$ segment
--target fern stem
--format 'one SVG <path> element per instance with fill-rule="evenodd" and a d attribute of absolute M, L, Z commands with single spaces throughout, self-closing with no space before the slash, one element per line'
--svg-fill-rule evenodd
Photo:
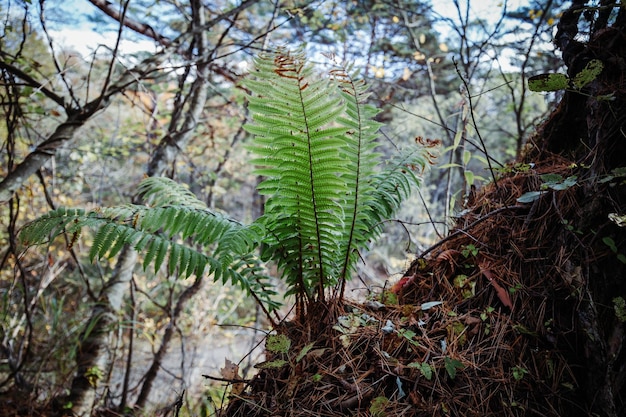
<path fill-rule="evenodd" d="M 346 247 L 345 255 L 341 272 L 339 279 L 340 289 L 339 296 L 339 300 L 343 299 L 345 288 L 345 283 L 349 272 L 350 260 L 350 255 L 354 239 L 354 235 L 357 219 L 357 215 L 360 201 L 359 197 L 361 170 L 362 143 L 363 139 L 361 107 L 360 109 L 358 98 L 358 92 L 353 80 L 346 71 L 345 71 L 351 90 L 350 95 L 353 95 L 355 102 L 357 115 L 356 120 L 359 127 L 358 131 L 356 167 L 356 178 L 354 186 L 355 194 L 353 205 L 353 213 L 351 221 L 349 237 Z"/>
<path fill-rule="evenodd" d="M 307 115 L 307 109 L 305 105 L 305 98 L 302 93 L 306 85 L 302 84 L 303 79 L 299 76 L 298 80 L 299 88 L 300 101 L 306 132 L 308 151 L 308 156 L 310 183 L 313 209 L 315 220 L 316 238 L 319 267 L 318 296 L 318 302 L 324 302 L 324 264 L 323 260 L 324 252 L 322 246 L 322 237 L 320 231 L 320 224 L 317 200 L 316 197 L 316 185 L 315 170 L 313 158 L 312 139 L 309 121 Z M 299 75 L 303 67 L 296 59 L 294 64 L 300 66 L 295 70 Z M 301 245 L 301 253 L 303 253 L 303 249 Z M 303 245 L 301 239 L 299 244 Z M 301 261 L 301 267 L 303 266 Z"/>

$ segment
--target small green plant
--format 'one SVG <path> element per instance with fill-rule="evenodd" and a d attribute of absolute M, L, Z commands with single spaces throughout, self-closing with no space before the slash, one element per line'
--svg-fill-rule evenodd
<path fill-rule="evenodd" d="M 609 247 L 609 248 L 616 256 L 619 261 L 625 264 L 626 264 L 626 255 L 623 254 L 618 252 L 618 249 L 616 244 L 614 240 L 610 237 L 606 236 L 602 240 L 605 245 Z"/>
<path fill-rule="evenodd" d="M 567 231 L 581 235 L 584 233 L 579 229 L 575 228 L 575 226 L 568 220 L 563 218 L 562 223 L 566 229 Z"/>
<path fill-rule="evenodd" d="M 420 372 L 428 381 L 432 380 L 433 374 L 433 369 L 431 365 L 426 362 L 414 362 L 407 365 L 411 368 L 416 368 L 420 370 Z"/>
<path fill-rule="evenodd" d="M 517 381 L 519 381 L 523 379 L 526 374 L 528 374 L 528 370 L 520 366 L 516 366 L 511 368 L 513 378 Z"/>
<path fill-rule="evenodd" d="M 467 276 L 468 275 L 460 274 L 455 276 L 453 280 L 454 287 L 460 289 L 462 295 L 465 300 L 472 297 L 475 295 L 476 281 Z"/>
<path fill-rule="evenodd" d="M 413 338 L 417 335 L 416 334 L 415 332 L 409 329 L 399 329 L 398 331 L 398 335 L 403 337 L 405 339 L 412 345 L 417 347 L 420 344 Z"/>
<path fill-rule="evenodd" d="M 465 368 L 465 367 L 459 360 L 448 357 L 444 357 L 444 363 L 446 371 L 451 379 L 455 379 L 457 372 L 457 370 L 461 370 Z"/>
<path fill-rule="evenodd" d="M 279 51 L 259 56 L 253 76 L 242 84 L 251 91 L 248 107 L 253 120 L 244 127 L 254 137 L 250 146 L 258 174 L 265 178 L 257 190 L 267 197 L 263 216 L 247 226 L 210 210 L 183 186 L 165 178 L 148 178 L 140 184 L 139 191 L 146 204 L 99 208 L 88 211 L 62 208 L 51 212 L 29 224 L 22 230 L 21 239 L 25 244 L 40 244 L 63 233 L 69 233 L 72 243 L 78 239 L 84 227 L 96 229 L 89 256 L 93 260 L 117 255 L 126 244 L 144 254 L 143 267 L 166 268 L 168 273 L 184 276 L 210 273 L 216 281 L 231 281 L 252 295 L 265 309 L 266 316 L 279 305 L 263 267 L 263 261 L 275 262 L 288 287 L 287 294 L 295 295 L 297 316 L 302 317 L 313 304 L 326 302 L 326 288 L 334 287 L 333 296 L 342 298 L 345 283 L 352 275 L 361 250 L 380 234 L 385 220 L 391 218 L 402 202 L 420 182 L 414 171 L 421 172 L 430 163 L 426 148 L 416 146 L 393 158 L 383 158 L 376 152 L 379 123 L 373 120 L 379 110 L 367 104 L 368 92 L 365 84 L 347 66 L 336 66 L 325 75 L 317 73 L 302 52 Z"/>
<path fill-rule="evenodd" d="M 483 330 L 485 335 L 489 335 L 491 331 L 491 324 L 487 322 L 488 319 L 495 310 L 495 308 L 491 306 L 489 306 L 483 311 L 482 311 L 480 315 L 480 319 L 484 322 L 484 330 Z"/>
<path fill-rule="evenodd" d="M 508 290 L 510 294 L 514 294 L 524 288 L 522 284 L 521 283 L 517 283 L 513 286 L 508 288 Z"/>
<path fill-rule="evenodd" d="M 96 387 L 98 383 L 98 381 L 102 379 L 103 375 L 103 374 L 102 370 L 98 367 L 95 366 L 90 368 L 85 372 L 85 376 L 92 387 Z"/>
<path fill-rule="evenodd" d="M 380 396 L 373 399 L 370 406 L 369 410 L 372 416 L 373 417 L 384 417 L 388 414 L 384 411 L 389 403 L 389 399 L 383 396 Z"/>
<path fill-rule="evenodd" d="M 463 246 L 461 253 L 463 257 L 468 258 L 471 256 L 477 256 L 479 252 L 479 250 L 476 246 L 472 244 L 468 244 Z"/>
<path fill-rule="evenodd" d="M 482 313 L 481 311 L 480 317 L 482 321 L 486 321 L 491 314 L 492 313 L 495 311 L 495 308 L 491 306 L 488 306 Z"/>
<path fill-rule="evenodd" d="M 286 354 L 291 346 L 291 341 L 286 335 L 282 334 L 276 335 L 269 335 L 266 340 L 266 350 L 273 353 L 279 353 Z"/>
<path fill-rule="evenodd" d="M 577 184 L 577 176 L 571 176 L 564 178 L 558 174 L 545 174 L 540 176 L 543 182 L 540 187 L 540 191 L 530 191 L 525 193 L 518 198 L 517 197 L 517 202 L 524 203 L 530 203 L 535 201 L 548 192 L 548 190 L 560 191 L 569 189 Z"/>

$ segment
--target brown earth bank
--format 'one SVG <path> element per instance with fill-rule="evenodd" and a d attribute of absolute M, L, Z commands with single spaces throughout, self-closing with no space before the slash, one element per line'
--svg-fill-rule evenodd
<path fill-rule="evenodd" d="M 449 235 L 417 258 L 397 285 L 360 305 L 340 301 L 313 308 L 311 313 L 275 329 L 287 344 L 279 349 L 272 345 L 257 377 L 238 385 L 220 416 L 589 416 L 620 416 L 626 411 L 624 328 L 626 317 L 626 230 L 623 217 L 626 212 L 626 89 L 626 10 L 619 7 L 611 27 L 599 13 L 587 44 L 577 41 L 582 2 L 575 2 L 561 20 L 555 42 L 562 51 L 571 80 L 593 59 L 603 61 L 604 71 L 581 89 L 566 91 L 559 106 L 529 142 L 523 156 L 498 172 L 498 180 L 470 197 L 470 202 Z"/>

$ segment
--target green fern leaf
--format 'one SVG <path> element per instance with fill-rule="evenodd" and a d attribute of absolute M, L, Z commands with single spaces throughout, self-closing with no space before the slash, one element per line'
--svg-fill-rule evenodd
<path fill-rule="evenodd" d="M 331 75 L 336 79 L 343 99 L 346 103 L 346 113 L 338 121 L 348 129 L 345 137 L 346 145 L 343 149 L 349 169 L 342 178 L 348 183 L 351 190 L 344 201 L 344 210 L 346 218 L 344 234 L 346 238 L 341 249 L 343 264 L 340 279 L 344 280 L 349 278 L 358 258 L 358 250 L 363 248 L 373 237 L 375 231 L 365 226 L 372 215 L 370 204 L 375 191 L 371 181 L 380 156 L 375 150 L 377 146 L 376 141 L 381 124 L 373 119 L 379 112 L 375 107 L 365 104 L 369 95 L 366 84 L 354 74 L 350 74 L 350 68 L 342 66 L 331 71 Z"/>
<path fill-rule="evenodd" d="M 82 210 L 66 209 L 61 208 L 50 212 L 24 227 L 20 236 L 23 242 L 29 244 L 43 243 L 64 232 L 76 234 L 85 226 L 96 230 L 88 256 L 92 260 L 115 256 L 127 244 L 144 254 L 142 265 L 144 269 L 154 268 L 155 273 L 167 262 L 167 272 L 187 277 L 192 274 L 201 275 L 208 271 L 215 280 L 229 280 L 255 295 L 271 309 L 277 306 L 262 274 L 256 273 L 258 281 L 250 277 L 245 277 L 237 270 L 251 262 L 258 267 L 260 260 L 244 261 L 258 245 L 264 232 L 262 224 L 254 224 L 249 230 L 240 223 L 210 211 L 185 188 L 166 178 L 150 178 L 141 183 L 140 190 L 152 204 L 162 204 L 162 206 L 149 207 L 138 205 L 127 205 L 97 209 L 86 213 Z M 212 257 L 177 242 L 181 238 L 201 247 L 213 249 Z"/>
<path fill-rule="evenodd" d="M 112 245 L 116 238 L 116 228 L 115 224 L 109 223 L 105 223 L 98 231 L 94 237 L 94 240 L 91 249 L 89 253 L 89 257 L 92 262 L 96 259 L 99 259 L 104 257 Z"/>
<path fill-rule="evenodd" d="M 253 93 L 249 98 L 249 109 L 254 120 L 244 128 L 255 137 L 250 149 L 255 156 L 256 174 L 266 177 L 258 187 L 259 194 L 267 195 L 265 215 L 261 220 L 267 231 L 262 259 L 275 259 L 289 287 L 288 293 L 321 299 L 324 294 L 318 289 L 350 278 L 358 259 L 358 252 L 380 233 L 383 221 L 393 215 L 418 181 L 407 166 L 426 167 L 422 149 L 388 169 L 380 170 L 380 154 L 376 153 L 378 131 L 381 124 L 375 121 L 378 110 L 367 103 L 369 93 L 364 82 L 351 73 L 351 67 L 339 66 L 330 71 L 330 79 L 314 74 L 301 52 L 279 51 L 272 54 L 263 55 L 255 61 L 256 71 L 253 78 L 244 83 Z"/>
<path fill-rule="evenodd" d="M 143 180 L 140 184 L 138 188 L 139 193 L 147 203 L 153 206 L 160 206 L 160 207 L 172 205 L 183 206 L 191 208 L 197 208 L 202 209 L 206 208 L 205 204 L 201 201 L 185 186 L 165 177 L 150 177 Z"/>
<path fill-rule="evenodd" d="M 152 236 L 148 243 L 146 247 L 144 260 L 143 261 L 142 267 L 145 271 L 152 264 L 156 255 L 158 247 L 159 247 L 160 243 L 156 238 L 156 236 Z M 157 269 L 159 268 L 154 268 Z"/>
<path fill-rule="evenodd" d="M 20 232 L 20 240 L 27 245 L 34 245 L 44 243 L 61 233 L 67 228 L 71 234 L 77 230 L 73 223 L 84 216 L 84 210 L 74 209 L 58 208 L 41 217 L 36 221 L 26 224 Z"/>
<path fill-rule="evenodd" d="M 320 288 L 338 276 L 337 249 L 340 245 L 341 235 L 335 231 L 343 228 L 343 214 L 340 200 L 350 192 L 341 176 L 346 170 L 345 162 L 341 156 L 340 148 L 345 145 L 344 136 L 347 128 L 335 124 L 338 118 L 344 111 L 344 103 L 330 93 L 329 81 L 314 75 L 303 54 L 280 51 L 275 54 L 262 57 L 256 61 L 258 71 L 256 79 L 247 80 L 244 84 L 255 93 L 249 98 L 253 121 L 244 127 L 255 136 L 251 149 L 256 155 L 257 173 L 267 177 L 258 187 L 259 192 L 268 196 L 265 212 L 267 230 L 281 244 L 293 242 L 293 247 L 286 251 L 274 251 L 271 256 L 275 257 L 288 280 L 304 281 Z"/>
<path fill-rule="evenodd" d="M 154 268 L 155 274 L 159 270 L 163 263 L 170 247 L 170 241 L 163 239 L 155 239 L 156 244 L 155 245 L 155 249 L 156 251 L 153 263 L 154 263 Z"/>

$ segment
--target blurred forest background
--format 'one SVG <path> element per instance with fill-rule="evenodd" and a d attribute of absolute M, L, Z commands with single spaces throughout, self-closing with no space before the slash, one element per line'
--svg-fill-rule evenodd
<path fill-rule="evenodd" d="M 280 46 L 303 49 L 323 69 L 330 53 L 354 66 L 370 85 L 372 103 L 381 109 L 380 151 L 415 145 L 416 140 L 442 140 L 436 166 L 425 174 L 425 181 L 362 259 L 351 297 L 399 278 L 415 255 L 446 234 L 450 219 L 463 210 L 463 201 L 492 176 L 489 165 L 497 171 L 524 149 L 524 143 L 557 100 L 557 94 L 529 93 L 526 82 L 530 75 L 558 71 L 561 64 L 552 44 L 554 25 L 564 7 L 561 1 L 487 2 L 480 0 L 421 1 L 195 0 L 72 0 L 1 0 L 0 5 L 0 116 L 0 393 L 21 392 L 33 409 L 72 395 L 77 388 L 77 360 L 90 348 L 83 342 L 98 332 L 98 347 L 109 359 L 78 373 L 94 388 L 87 407 L 162 409 L 183 394 L 188 415 L 209 415 L 222 396 L 220 385 L 209 385 L 201 374 L 218 375 L 225 357 L 237 361 L 253 348 L 266 329 L 254 301 L 237 288 L 213 282 L 209 277 L 177 278 L 164 272 L 144 271 L 136 259 L 89 262 L 89 235 L 52 241 L 45 247 L 24 248 L 17 238 L 21 226 L 52 209 L 63 206 L 90 208 L 136 201 L 136 187 L 144 176 L 167 176 L 185 184 L 209 206 L 247 223 L 261 214 L 262 206 L 246 148 L 248 134 L 241 128 L 248 117 L 240 80 L 250 71 L 253 57 L 260 51 Z M 97 325 L 104 298 L 113 307 L 114 317 L 104 328 Z M 9 408 L 18 396 L 0 395 L 0 408 Z M 248 373 L 257 358 L 252 357 L 241 366 Z M 75 408 L 69 400 L 55 406 Z"/>

